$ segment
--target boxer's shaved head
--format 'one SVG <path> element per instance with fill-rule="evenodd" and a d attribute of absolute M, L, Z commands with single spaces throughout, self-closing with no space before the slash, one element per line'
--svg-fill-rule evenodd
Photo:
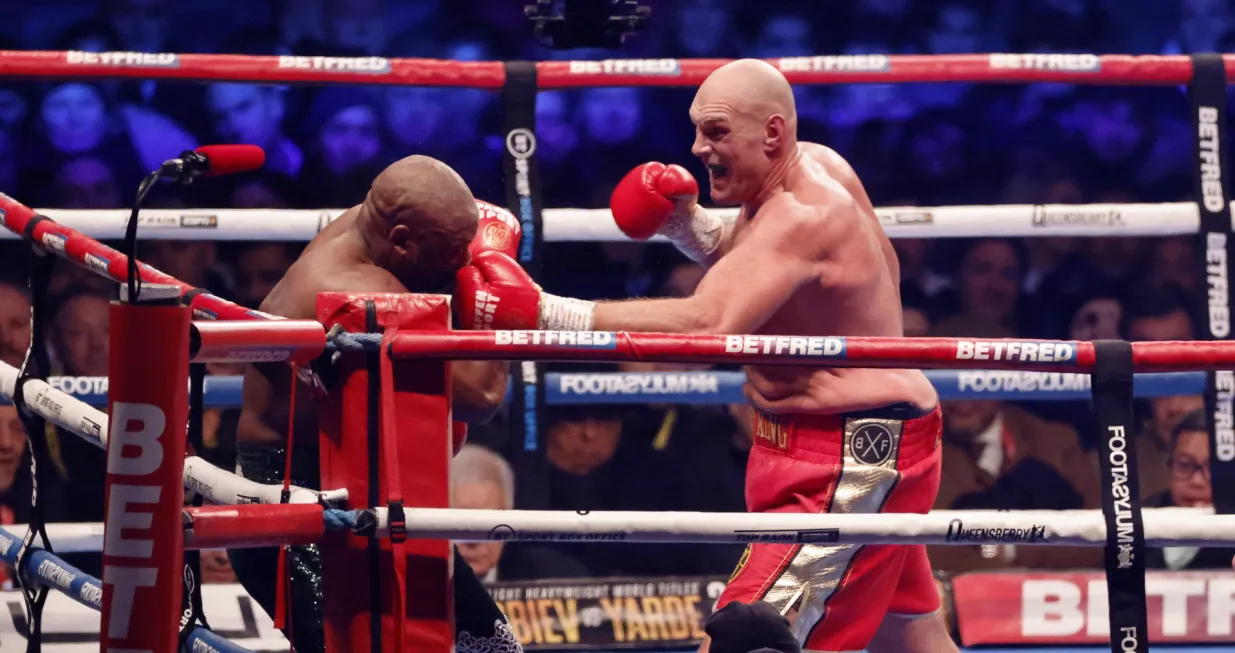
<path fill-rule="evenodd" d="M 447 165 L 430 157 L 410 156 L 393 163 L 379 174 L 373 183 L 361 207 L 358 222 L 366 248 L 375 263 L 391 272 L 412 291 L 440 290 L 468 260 L 467 246 L 477 232 L 478 210 L 473 196 L 463 179 Z"/>
<path fill-rule="evenodd" d="M 690 109 L 690 117 L 698 129 L 692 150 L 708 167 L 713 200 L 721 203 L 734 204 L 750 201 L 763 189 L 764 183 L 782 161 L 796 154 L 797 113 L 792 88 L 781 72 L 773 66 L 761 60 L 743 59 L 726 64 L 712 73 L 700 87 Z"/>

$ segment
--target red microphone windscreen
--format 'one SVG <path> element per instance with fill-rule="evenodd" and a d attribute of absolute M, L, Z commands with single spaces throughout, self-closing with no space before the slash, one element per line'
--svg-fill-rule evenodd
<path fill-rule="evenodd" d="M 204 176 L 209 177 L 239 173 L 259 169 L 265 162 L 265 153 L 260 147 L 253 145 L 209 145 L 198 148 L 194 151 L 208 159 L 209 167 Z"/>

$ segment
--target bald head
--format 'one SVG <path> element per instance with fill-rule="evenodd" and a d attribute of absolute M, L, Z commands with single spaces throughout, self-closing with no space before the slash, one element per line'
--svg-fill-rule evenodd
<path fill-rule="evenodd" d="M 741 204 L 754 200 L 764 189 L 765 185 L 788 166 L 797 152 L 797 116 L 792 88 L 778 69 L 761 60 L 745 59 L 726 64 L 712 73 L 700 87 L 690 109 L 690 116 L 697 129 L 692 151 L 708 167 L 711 198 L 720 204 Z"/>
<path fill-rule="evenodd" d="M 792 88 L 784 76 L 778 69 L 764 61 L 756 59 L 742 59 L 725 64 L 709 75 L 699 89 L 692 105 L 692 114 L 699 108 L 717 105 L 729 106 L 733 112 L 761 122 L 765 121 L 774 115 L 782 116 L 796 137 L 797 118 L 795 102 Z"/>
<path fill-rule="evenodd" d="M 467 262 L 467 246 L 477 232 L 478 212 L 474 198 L 463 179 L 447 165 L 433 158 L 418 155 L 404 158 L 392 164 L 380 173 L 372 185 L 362 207 L 362 230 L 372 258 L 380 265 L 395 274 L 411 290 L 438 290 L 447 275 L 451 276 Z"/>

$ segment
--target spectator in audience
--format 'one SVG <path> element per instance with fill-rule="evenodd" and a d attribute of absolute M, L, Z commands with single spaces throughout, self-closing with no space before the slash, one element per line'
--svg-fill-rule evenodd
<path fill-rule="evenodd" d="M 676 37 L 676 56 L 684 58 L 707 58 L 736 56 L 737 52 L 733 23 L 738 5 L 735 0 L 683 0 L 675 5 L 673 33 Z"/>
<path fill-rule="evenodd" d="M 207 89 L 208 108 L 212 117 L 215 134 L 223 142 L 259 145 L 266 154 L 263 172 L 294 178 L 298 176 L 304 162 L 304 156 L 294 141 L 285 134 L 283 124 L 286 113 L 285 89 L 272 86 L 232 83 L 213 83 Z"/>
<path fill-rule="evenodd" d="M 1231 36 L 1235 29 L 1235 20 L 1230 3 L 1223 0 L 1183 0 L 1176 5 L 1179 9 L 1179 19 L 1177 31 L 1168 41 L 1163 49 L 1163 54 L 1181 54 L 1205 52 L 1224 52 Z"/>
<path fill-rule="evenodd" d="M 388 6 L 386 0 L 351 0 L 344 3 L 328 1 L 324 3 L 326 32 L 330 44 L 344 50 L 357 51 L 368 56 L 380 56 L 386 54 L 390 38 Z"/>
<path fill-rule="evenodd" d="M 127 130 L 114 117 L 112 107 L 98 87 L 90 84 L 71 82 L 49 87 L 43 96 L 38 117 L 35 138 L 30 142 L 23 157 L 30 177 L 29 186 L 35 188 L 43 187 L 63 162 L 69 159 L 92 156 L 104 161 L 121 189 L 130 194 L 144 172 Z"/>
<path fill-rule="evenodd" d="M 1144 499 L 1146 507 L 1209 508 L 1213 507 L 1211 480 L 1209 442 L 1206 415 L 1203 409 L 1197 409 L 1187 414 L 1174 428 L 1171 434 L 1169 463 L 1170 475 L 1169 489 Z M 1175 570 L 1192 569 L 1218 569 L 1227 567 L 1235 551 L 1232 547 L 1167 547 L 1146 549 L 1146 566 L 1150 568 Z"/>
<path fill-rule="evenodd" d="M 21 367 L 30 343 L 31 333 L 31 305 L 28 292 L 18 285 L 5 281 L 0 281 L 0 362 L 16 367 Z"/>
<path fill-rule="evenodd" d="M 1024 251 L 1019 242 L 1007 239 L 981 239 L 972 242 L 960 255 L 957 276 L 956 305 L 961 314 L 973 316 L 999 324 L 1014 333 L 1018 324 L 1017 313 L 1024 263 Z"/>
<path fill-rule="evenodd" d="M 919 307 L 905 305 L 902 309 L 902 319 L 903 333 L 905 337 L 925 337 L 929 331 L 931 326 L 927 311 Z"/>
<path fill-rule="evenodd" d="M 1169 462 L 1171 457 L 1173 433 L 1186 416 L 1204 408 L 1204 397 L 1200 395 L 1179 395 L 1152 398 L 1147 401 L 1149 408 L 1149 417 L 1143 425 L 1137 441 L 1138 472 L 1140 476 L 1141 497 L 1146 497 L 1161 493 L 1170 487 Z"/>
<path fill-rule="evenodd" d="M 460 542 L 455 543 L 459 552 L 483 582 L 531 579 L 566 578 L 582 578 L 590 575 L 587 569 L 578 562 L 547 547 L 528 543 L 508 543 L 500 541 Z M 480 445 L 465 444 L 451 462 L 451 507 L 459 509 L 509 510 L 514 508 L 514 473 L 510 465 L 496 453 Z"/>
<path fill-rule="evenodd" d="M 253 307 L 259 306 L 274 287 L 281 279 L 296 257 L 289 244 L 274 242 L 264 242 L 246 245 L 240 251 L 235 262 L 235 293 L 236 301 L 244 306 Z"/>
<path fill-rule="evenodd" d="M 166 5 L 164 0 L 107 0 L 101 4 L 102 14 L 129 51 L 152 53 L 166 52 L 165 44 L 167 28 Z"/>
<path fill-rule="evenodd" d="M 1123 306 L 1118 298 L 1107 296 L 1099 296 L 1087 300 L 1073 313 L 1068 330 L 1068 338 L 1074 340 L 1120 339 L 1123 320 Z"/>
<path fill-rule="evenodd" d="M 934 509 L 1055 510 L 1097 508 L 1101 497 L 1095 456 L 1083 452 L 1076 432 L 1066 425 L 1047 422 L 1012 404 L 991 400 L 968 399 L 943 402 L 944 426 L 942 480 Z M 978 546 L 931 547 L 930 555 L 934 568 L 951 572 L 1021 567 L 1038 568 L 1070 568 L 1101 564 L 1100 550 L 991 543 Z M 939 337 L 1014 338 L 1012 331 L 991 321 L 975 318 L 954 318 L 937 325 L 931 335 Z"/>
<path fill-rule="evenodd" d="M 1199 277 L 1195 252 L 1192 237 L 1180 236 L 1155 239 L 1150 251 L 1147 279 L 1148 287 L 1153 290 L 1165 290 L 1178 289 L 1182 297 L 1194 297 L 1199 290 Z"/>
<path fill-rule="evenodd" d="M 57 301 L 52 340 L 55 353 L 63 374 L 75 376 L 108 376 L 109 326 L 109 296 L 87 291 L 71 291 Z"/>
<path fill-rule="evenodd" d="M 349 207 L 360 202 L 372 181 L 382 168 L 381 127 L 381 111 L 367 92 L 351 87 L 327 87 L 319 92 L 310 109 L 308 123 L 313 140 L 300 183 L 305 193 L 302 198 L 310 208 Z"/>
<path fill-rule="evenodd" d="M 63 209 L 111 209 L 123 207 L 122 192 L 112 171 L 106 162 L 95 156 L 83 156 L 65 161 L 56 171 L 52 180 L 52 192 L 49 196 L 49 204 Z"/>
<path fill-rule="evenodd" d="M 13 405 L 2 405 L 0 409 L 0 525 L 30 523 L 33 486 L 30 467 L 30 453 L 27 447 L 26 431 Z M 63 489 L 59 482 L 40 483 L 38 497 L 46 519 L 50 522 L 65 519 Z"/>
<path fill-rule="evenodd" d="M 231 193 L 231 205 L 239 209 L 289 208 L 289 197 L 296 193 L 296 187 L 288 178 L 274 175 L 259 175 L 252 178 L 245 177 L 238 179 Z"/>
<path fill-rule="evenodd" d="M 764 19 L 760 30 L 751 49 L 751 55 L 766 59 L 776 59 L 784 57 L 812 56 L 817 50 L 812 40 L 813 34 L 810 22 L 805 16 L 794 13 L 780 13 L 771 15 Z"/>
<path fill-rule="evenodd" d="M 217 264 L 217 244 L 209 240 L 158 240 L 143 244 L 144 260 L 154 267 L 179 280 L 196 287 L 218 292 L 223 288 L 224 283 L 222 278 L 215 269 Z"/>
<path fill-rule="evenodd" d="M 1195 340 L 1196 334 L 1193 319 L 1184 302 L 1185 295 L 1175 287 L 1165 287 L 1155 291 L 1141 291 L 1132 293 L 1126 306 L 1126 323 L 1127 339 L 1134 341 Z"/>

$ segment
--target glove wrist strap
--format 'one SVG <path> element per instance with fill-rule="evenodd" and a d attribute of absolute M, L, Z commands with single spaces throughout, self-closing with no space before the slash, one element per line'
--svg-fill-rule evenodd
<path fill-rule="evenodd" d="M 592 331 L 595 302 L 557 296 L 547 293 L 543 293 L 541 298 L 538 322 L 538 328 L 544 330 Z"/>
<path fill-rule="evenodd" d="M 710 214 L 703 207 L 696 205 L 690 214 L 677 214 L 666 222 L 660 233 L 665 236 L 684 254 L 693 261 L 702 263 L 718 248 L 724 231 L 724 221 Z"/>

